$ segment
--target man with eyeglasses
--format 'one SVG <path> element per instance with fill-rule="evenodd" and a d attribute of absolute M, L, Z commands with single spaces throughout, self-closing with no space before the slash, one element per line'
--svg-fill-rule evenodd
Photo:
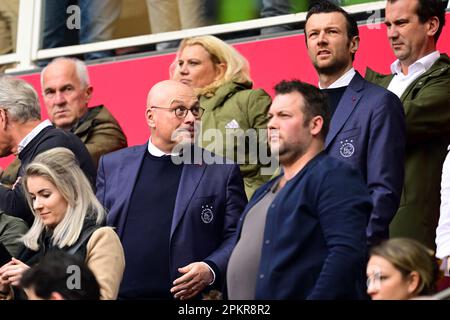
<path fill-rule="evenodd" d="M 182 299 L 201 298 L 201 294 L 214 289 L 221 289 L 227 263 L 233 247 L 237 222 L 247 202 L 242 179 L 238 166 L 234 164 L 208 164 L 204 161 L 193 163 L 188 155 L 192 151 L 211 157 L 208 152 L 193 145 L 196 126 L 203 113 L 193 89 L 180 82 L 169 80 L 153 85 L 147 97 L 146 119 L 152 135 L 146 144 L 128 148 L 103 156 L 100 160 L 98 175 L 97 196 L 108 212 L 107 224 L 115 227 L 124 248 L 127 265 L 119 293 L 119 299 Z"/>

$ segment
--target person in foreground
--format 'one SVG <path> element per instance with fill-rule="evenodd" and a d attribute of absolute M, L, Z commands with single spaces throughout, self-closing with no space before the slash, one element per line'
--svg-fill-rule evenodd
<path fill-rule="evenodd" d="M 278 157 L 283 173 L 258 189 L 245 210 L 238 228 L 238 242 L 230 258 L 227 271 L 228 298 L 233 299 L 356 299 L 365 297 L 364 272 L 366 253 L 366 228 L 372 207 L 372 202 L 367 188 L 359 172 L 346 163 L 324 154 L 324 142 L 329 126 L 330 116 L 326 95 L 314 86 L 294 80 L 289 82 L 283 81 L 275 86 L 275 97 L 268 114 L 268 139 L 272 153 Z"/>
<path fill-rule="evenodd" d="M 20 285 L 25 291 L 29 300 L 100 300 L 100 288 L 95 276 L 80 257 L 75 255 L 71 255 L 63 251 L 55 251 L 47 253 L 38 264 L 25 271 L 20 281 Z"/>
<path fill-rule="evenodd" d="M 102 227 L 105 219 L 105 210 L 97 200 L 90 184 L 78 165 L 73 153 L 65 148 L 54 148 L 38 155 L 32 163 L 26 167 L 23 179 L 23 186 L 28 203 L 35 216 L 34 224 L 23 238 L 25 249 L 18 260 L 14 258 L 9 262 L 0 268 L 0 298 L 13 299 L 12 287 L 19 285 L 23 272 L 33 265 L 39 262 L 46 253 L 53 251 L 61 250 L 71 254 L 81 256 L 95 275 L 100 286 L 101 299 L 116 299 L 124 268 L 124 253 L 119 239 L 113 229 L 108 227 Z"/>

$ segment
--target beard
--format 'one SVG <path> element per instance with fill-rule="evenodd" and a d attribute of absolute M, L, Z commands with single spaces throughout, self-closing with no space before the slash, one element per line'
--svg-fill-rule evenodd
<path fill-rule="evenodd" d="M 306 151 L 303 145 L 298 144 L 282 143 L 279 142 L 275 143 L 271 143 L 270 146 L 271 154 L 276 157 L 281 165 L 286 166 L 290 165 L 296 161 L 307 152 Z"/>
<path fill-rule="evenodd" d="M 327 65 L 323 66 L 319 66 L 319 64 L 315 60 L 313 64 L 313 65 L 318 74 L 322 74 L 330 76 L 338 73 L 343 69 L 347 68 L 347 63 L 345 62 L 338 61 L 334 61 L 334 63 L 330 63 Z"/>

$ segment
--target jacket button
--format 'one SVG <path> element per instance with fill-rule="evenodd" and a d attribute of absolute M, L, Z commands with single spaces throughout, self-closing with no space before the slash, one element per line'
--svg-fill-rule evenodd
<path fill-rule="evenodd" d="M 267 244 L 270 244 L 270 240 L 266 240 L 265 243 L 265 244 L 269 245 Z"/>
<path fill-rule="evenodd" d="M 264 278 L 264 274 L 260 274 L 259 278 L 260 276 L 260 279 L 262 279 Z"/>
<path fill-rule="evenodd" d="M 273 208 L 277 205 L 273 204 L 272 203 L 271 208 Z"/>

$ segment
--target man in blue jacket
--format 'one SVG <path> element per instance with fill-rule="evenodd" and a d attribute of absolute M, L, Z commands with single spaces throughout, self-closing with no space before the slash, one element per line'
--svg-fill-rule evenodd
<path fill-rule="evenodd" d="M 237 165 L 210 163 L 212 155 L 199 148 L 191 146 L 196 125 L 203 113 L 193 89 L 177 81 L 167 80 L 154 85 L 148 95 L 146 117 L 151 133 L 150 139 L 144 144 L 105 155 L 101 158 L 98 172 L 97 197 L 108 210 L 107 224 L 115 227 L 123 245 L 126 262 L 126 267 L 119 294 L 119 299 L 190 299 L 211 288 L 221 289 L 229 256 L 233 248 L 238 220 L 247 202 L 241 175 Z M 192 160 L 189 154 L 190 150 L 202 153 L 202 157 Z M 217 157 L 223 163 L 226 159 Z"/>
<path fill-rule="evenodd" d="M 372 246 L 389 237 L 389 225 L 398 209 L 404 178 L 405 122 L 403 107 L 397 96 L 385 89 L 366 81 L 353 67 L 353 61 L 359 45 L 359 34 L 356 22 L 349 14 L 339 7 L 326 1 L 321 1 L 310 9 L 307 15 L 305 27 L 305 34 L 308 53 L 319 77 L 319 88 L 327 93 L 332 113 L 329 132 L 325 141 L 325 150 L 327 154 L 350 164 L 361 172 L 363 178 L 370 191 L 374 206 L 367 227 L 368 245 Z"/>
<path fill-rule="evenodd" d="M 325 94 L 314 86 L 297 81 L 282 82 L 275 87 L 276 94 L 269 111 L 268 138 L 272 154 L 278 155 L 283 173 L 258 189 L 243 214 L 238 230 L 239 239 L 229 261 L 227 272 L 228 295 L 230 299 L 363 299 L 365 290 L 364 269 L 366 254 L 366 226 L 372 207 L 370 195 L 360 173 L 349 165 L 324 153 L 324 143 L 328 130 L 330 116 Z"/>

